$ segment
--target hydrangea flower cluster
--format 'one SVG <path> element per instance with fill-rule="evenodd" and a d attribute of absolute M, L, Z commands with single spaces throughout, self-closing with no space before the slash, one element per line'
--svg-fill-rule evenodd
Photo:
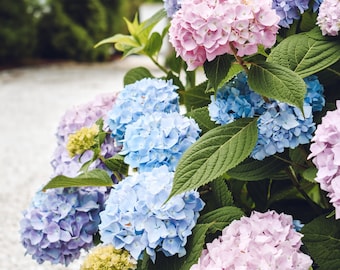
<path fill-rule="evenodd" d="M 193 70 L 199 66 L 202 66 L 206 60 L 211 61 L 218 56 L 226 53 L 240 56 L 249 55 L 256 53 L 259 45 L 269 48 L 273 46 L 276 40 L 276 34 L 279 28 L 278 24 L 281 19 L 272 8 L 272 0 L 255 0 L 251 1 L 237 0 L 224 0 L 220 1 L 198 0 L 195 1 L 188 0 L 181 2 L 181 9 L 176 12 L 173 16 L 169 32 L 169 39 L 178 55 L 187 63 L 188 70 Z"/>
<path fill-rule="evenodd" d="M 250 89 L 247 83 L 247 79 L 244 73 L 240 73 L 217 92 L 216 97 L 211 95 L 211 102 L 208 107 L 211 120 L 219 124 L 227 124 L 239 118 L 248 117 L 259 116 L 258 123 L 258 140 L 256 145 L 251 154 L 251 158 L 262 160 L 266 157 L 278 153 L 282 153 L 285 148 L 294 148 L 300 144 L 305 144 L 310 142 L 313 133 L 315 129 L 315 124 L 313 121 L 313 112 L 321 111 L 325 103 L 323 95 L 323 88 L 315 74 L 304 79 L 307 87 L 307 91 L 304 101 L 304 116 L 298 108 L 279 101 L 264 102 L 263 98 Z"/>
<path fill-rule="evenodd" d="M 80 155 L 86 151 L 87 150 L 91 149 L 92 146 L 95 145 L 95 138 L 98 134 L 99 132 L 99 128 L 96 124 L 91 127 L 84 127 L 79 130 L 75 133 L 69 135 L 67 145 L 66 147 L 68 151 L 70 156 L 73 157 L 76 155 Z"/>
<path fill-rule="evenodd" d="M 181 8 L 181 4 L 182 0 L 163 0 L 164 4 L 164 9 L 166 10 L 168 18 L 172 18 L 176 11 L 177 11 Z"/>
<path fill-rule="evenodd" d="M 312 75 L 304 79 L 307 86 L 307 90 L 303 105 L 304 115 L 302 113 L 300 109 L 282 102 L 274 101 L 265 104 L 265 112 L 259 117 L 257 125 L 258 127 L 258 140 L 256 145 L 250 156 L 255 159 L 261 160 L 276 153 L 282 153 L 286 147 L 293 149 L 302 144 L 306 144 L 311 141 L 315 128 L 315 124 L 313 121 L 313 112 L 321 111 L 325 103 L 323 95 L 323 87 L 319 82 L 316 76 Z"/>
<path fill-rule="evenodd" d="M 280 26 L 287 28 L 292 24 L 294 20 L 298 20 L 303 12 L 308 9 L 309 1 L 310 0 L 273 0 L 272 7 L 280 17 L 281 19 L 279 23 Z"/>
<path fill-rule="evenodd" d="M 313 3 L 313 12 L 316 12 L 319 8 L 321 4 L 323 1 L 324 0 L 314 0 Z"/>
<path fill-rule="evenodd" d="M 80 269 L 81 270 L 133 270 L 137 268 L 137 263 L 126 250 L 119 250 L 115 249 L 112 245 L 100 245 L 91 250 L 91 252 L 85 259 Z"/>
<path fill-rule="evenodd" d="M 264 109 L 263 106 L 265 102 L 263 98 L 258 94 L 249 88 L 247 81 L 247 77 L 244 72 L 241 72 L 232 80 L 219 89 L 215 97 L 213 94 L 210 98 L 211 102 L 208 106 L 209 113 L 211 120 L 219 124 L 227 124 L 233 122 L 235 119 L 247 117 L 252 117 L 256 114 L 257 115 L 261 114 Z"/>
<path fill-rule="evenodd" d="M 79 174 L 79 170 L 84 163 L 92 159 L 93 155 L 93 150 L 87 150 L 81 154 L 77 154 L 72 157 L 69 152 L 67 146 L 70 137 L 71 137 L 82 129 L 86 128 L 90 128 L 95 124 L 97 120 L 101 118 L 105 119 L 107 113 L 112 107 L 116 100 L 117 94 L 104 94 L 96 97 L 91 101 L 82 105 L 76 106 L 66 112 L 62 117 L 59 123 L 56 136 L 58 140 L 58 144 L 53 154 L 53 158 L 51 162 L 54 172 L 52 176 L 63 175 L 70 177 L 74 177 Z M 101 147 L 101 151 L 100 153 L 103 157 L 108 158 L 113 156 L 120 151 L 121 147 L 115 146 L 114 139 L 109 135 L 107 135 Z M 98 159 L 91 164 L 90 169 L 99 168 L 105 169 L 104 164 Z M 107 126 L 103 128 L 107 131 Z"/>
<path fill-rule="evenodd" d="M 227 269 L 245 269 L 250 270 L 263 269 L 308 270 L 312 263 L 311 258 L 299 250 L 302 244 L 301 239 L 302 235 L 294 230 L 292 216 L 284 214 L 279 214 L 274 211 L 270 211 L 263 213 L 254 211 L 250 217 L 243 217 L 239 220 L 235 220 L 222 231 L 222 235 L 218 238 L 207 244 L 200 257 L 198 263 L 192 266 L 189 270 L 209 270 L 214 269 L 218 270 Z"/>
<path fill-rule="evenodd" d="M 324 0 L 321 4 L 319 8 L 319 11 L 317 19 L 317 24 L 320 28 L 322 32 L 323 35 L 336 36 L 338 36 L 340 29 L 340 1 L 336 0 Z"/>
<path fill-rule="evenodd" d="M 153 78 L 145 78 L 132 84 L 126 85 L 124 89 L 119 94 L 115 103 L 115 105 L 108 113 L 108 124 L 113 136 L 118 144 L 124 137 L 126 126 L 131 123 L 137 121 L 140 116 L 157 112 L 179 112 L 179 97 L 176 91 L 178 87 L 172 84 L 171 80 L 167 81 Z"/>
<path fill-rule="evenodd" d="M 139 171 L 150 171 L 152 168 L 164 165 L 168 166 L 169 170 L 174 171 L 176 166 L 184 151 L 198 139 L 200 131 L 200 129 L 195 121 L 184 116 L 176 112 L 170 113 L 165 113 L 157 112 L 153 114 L 142 116 L 135 122 L 127 126 L 123 143 L 123 147 L 120 154 L 125 155 L 124 161 L 133 168 L 138 168 Z"/>
<path fill-rule="evenodd" d="M 74 260 L 79 258 L 81 249 L 89 250 L 93 245 L 93 236 L 98 232 L 99 216 L 99 212 L 102 211 L 105 198 L 106 188 L 93 188 L 88 187 L 84 188 L 51 189 L 44 192 L 40 191 L 36 193 L 29 208 L 24 212 L 24 216 L 20 223 L 20 227 L 21 241 L 26 249 L 26 253 L 31 255 L 39 264 L 49 260 L 53 264 L 62 264 L 67 265 Z"/>
<path fill-rule="evenodd" d="M 107 111 L 109 111 L 116 102 L 117 94 L 115 93 L 109 93 L 96 96 L 92 101 L 76 106 L 66 111 L 64 115 L 62 116 L 57 129 L 56 135 L 59 143 L 65 144 L 70 134 L 74 133 L 84 127 L 91 127 L 98 119 L 106 117 Z"/>
<path fill-rule="evenodd" d="M 184 247 L 187 241 L 187 237 L 191 234 L 199 215 L 199 211 L 203 208 L 204 204 L 197 191 L 190 191 L 173 197 L 165 204 L 172 187 L 174 172 L 169 172 L 167 166 L 161 166 L 149 172 L 138 173 L 128 177 L 114 186 L 106 202 L 106 209 L 99 214 L 102 221 L 99 227 L 102 241 L 106 244 L 112 244 L 115 248 L 119 249 L 123 248 L 129 251 L 133 258 L 140 259 L 144 250 L 148 253 L 153 261 L 156 259 L 156 250 L 161 251 L 167 256 L 171 256 L 177 254 L 182 257 L 186 252 Z"/>
<path fill-rule="evenodd" d="M 340 129 L 339 125 L 340 113 L 340 101 L 336 101 L 337 109 L 333 111 L 328 111 L 326 115 L 322 118 L 322 122 L 318 125 L 313 138 L 312 139 L 313 142 L 310 147 L 311 153 L 308 158 L 313 158 L 312 160 L 318 170 L 315 180 L 320 183 L 321 189 L 327 192 L 331 202 L 335 208 L 336 219 L 340 219 L 340 147 Z"/>

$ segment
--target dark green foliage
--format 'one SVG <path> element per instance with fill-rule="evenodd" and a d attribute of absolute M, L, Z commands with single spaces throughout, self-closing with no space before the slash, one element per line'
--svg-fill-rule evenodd
<path fill-rule="evenodd" d="M 1 42 L 0 51 L 0 64 L 3 64 L 14 61 L 17 62 L 24 58 L 31 56 L 34 48 L 35 42 L 35 30 L 33 16 L 27 12 L 27 6 L 24 0 L 17 0 L 15 1 L 0 1 L 0 38 Z"/>

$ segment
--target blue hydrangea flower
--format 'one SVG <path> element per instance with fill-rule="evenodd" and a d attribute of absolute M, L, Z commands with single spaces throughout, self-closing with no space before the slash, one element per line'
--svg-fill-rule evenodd
<path fill-rule="evenodd" d="M 187 237 L 191 234 L 199 215 L 199 211 L 203 209 L 204 203 L 199 197 L 198 191 L 189 191 L 171 198 L 165 205 L 164 203 L 168 197 L 172 188 L 174 172 L 169 172 L 167 166 L 161 166 L 149 172 L 142 172 L 126 178 L 114 186 L 106 202 L 105 210 L 100 213 L 101 223 L 99 226 L 101 239 L 105 244 L 111 244 L 117 249 L 125 248 L 136 260 L 140 259 L 144 250 L 149 254 L 152 260 L 155 261 L 156 255 L 156 251 L 162 251 L 167 257 L 177 254 L 182 257 L 186 252 L 184 247 L 187 241 Z"/>
<path fill-rule="evenodd" d="M 24 215 L 20 223 L 20 232 L 22 244 L 26 249 L 26 254 L 30 254 L 39 264 L 49 260 L 53 264 L 63 264 L 67 266 L 68 264 L 79 257 L 81 249 L 88 250 L 93 246 L 93 237 L 98 231 L 98 225 L 100 221 L 99 212 L 102 211 L 106 195 L 107 188 L 97 188 L 88 187 L 84 188 L 51 189 L 44 192 L 40 191 L 36 193 L 29 208 L 25 210 Z"/>
<path fill-rule="evenodd" d="M 272 4 L 272 8 L 276 10 L 276 12 L 281 19 L 279 23 L 280 26 L 287 28 L 293 23 L 293 20 L 295 20 L 299 19 L 301 15 L 304 11 L 308 9 L 309 0 L 273 0 Z"/>
<path fill-rule="evenodd" d="M 178 87 L 172 84 L 171 80 L 167 81 L 151 78 L 145 78 L 141 80 L 126 86 L 119 94 L 115 103 L 115 104 L 108 114 L 108 124 L 112 133 L 111 135 L 116 139 L 118 144 L 124 137 L 125 130 L 127 125 L 137 121 L 140 116 L 157 112 L 179 112 L 179 97 L 176 91 Z"/>
<path fill-rule="evenodd" d="M 209 113 L 211 120 L 219 124 L 227 124 L 233 122 L 235 119 L 247 117 L 252 117 L 256 114 L 260 114 L 263 110 L 264 99 L 248 87 L 247 78 L 244 72 L 241 72 L 233 79 L 216 92 L 216 98 L 213 94 L 210 98 L 211 98 L 211 102 L 208 106 Z"/>
<path fill-rule="evenodd" d="M 301 144 L 305 144 L 310 142 L 313 133 L 315 129 L 315 123 L 313 122 L 312 107 L 305 103 L 304 108 L 303 106 L 305 118 L 299 109 L 282 102 L 273 101 L 271 104 L 267 104 L 266 108 L 267 108 L 266 112 L 259 117 L 257 125 L 258 129 L 258 140 L 256 145 L 250 156 L 256 159 L 261 160 L 276 153 L 282 153 L 285 148 L 294 148 Z"/>
<path fill-rule="evenodd" d="M 313 112 L 321 111 L 325 104 L 325 100 L 323 96 L 324 89 L 315 74 L 304 79 L 307 87 L 307 91 L 304 100 L 304 117 L 299 108 L 286 104 L 286 103 L 274 101 L 270 104 L 266 103 L 265 105 L 266 111 L 259 117 L 257 125 L 258 127 L 258 141 L 250 156 L 255 159 L 262 160 L 266 157 L 278 153 L 282 153 L 285 147 L 295 149 L 298 145 L 309 143 L 315 130 L 315 124 L 313 121 Z"/>
<path fill-rule="evenodd" d="M 155 167 L 158 167 L 162 165 L 167 165 L 171 171 L 174 171 L 176 166 L 184 151 L 196 141 L 199 137 L 200 129 L 195 121 L 184 116 L 176 112 L 172 113 L 165 113 L 157 112 L 153 114 L 142 116 L 135 122 L 127 126 L 123 143 L 123 147 L 120 154 L 125 155 L 124 161 L 133 168 L 137 168 L 141 171 L 148 171 Z"/>
<path fill-rule="evenodd" d="M 316 126 L 313 121 L 313 112 L 321 111 L 325 104 L 325 100 L 323 94 L 324 89 L 315 75 L 304 78 L 307 88 L 306 95 L 304 101 L 304 110 L 305 118 L 299 109 L 282 102 L 274 101 L 267 103 L 248 86 L 247 79 L 244 73 L 240 73 L 220 90 L 217 93 L 216 98 L 211 96 L 211 102 L 208 107 L 211 120 L 219 124 L 226 124 L 232 122 L 236 119 L 246 117 L 259 116 L 258 123 L 258 141 L 250 157 L 261 160 L 268 156 L 278 153 L 282 153 L 285 148 L 294 148 L 300 144 L 304 144 L 309 143 Z"/>
<path fill-rule="evenodd" d="M 178 11 L 181 7 L 181 0 L 163 0 L 164 4 L 164 9 L 166 10 L 168 18 L 172 18 L 176 11 Z"/>
<path fill-rule="evenodd" d="M 300 230 L 304 227 L 304 223 L 303 225 L 300 220 L 293 220 L 293 225 L 294 229 L 298 232 L 302 231 Z"/>

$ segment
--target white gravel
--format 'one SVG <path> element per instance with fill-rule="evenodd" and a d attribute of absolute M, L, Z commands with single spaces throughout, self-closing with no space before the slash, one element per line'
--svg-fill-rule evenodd
<path fill-rule="evenodd" d="M 137 57 L 131 57 L 125 60 L 117 60 L 113 62 L 101 64 L 83 64 L 67 63 L 15 69 L 0 71 L 0 179 L 0 270 L 46 270 L 79 269 L 79 262 L 75 262 L 67 268 L 46 263 L 40 265 L 28 256 L 24 256 L 25 251 L 20 242 L 19 229 L 19 222 L 22 216 L 22 212 L 28 205 L 33 195 L 39 187 L 47 181 L 52 172 L 49 162 L 56 144 L 55 131 L 60 118 L 66 110 L 77 104 L 81 104 L 89 101 L 98 94 L 113 91 L 120 91 L 123 86 L 123 77 L 127 69 L 133 66 L 143 65 L 152 68 L 152 64 L 145 59 Z"/>

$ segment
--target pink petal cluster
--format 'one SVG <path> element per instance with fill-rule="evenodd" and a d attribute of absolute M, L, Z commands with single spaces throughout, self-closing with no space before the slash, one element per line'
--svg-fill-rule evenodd
<path fill-rule="evenodd" d="M 312 261 L 310 257 L 299 250 L 302 244 L 301 240 L 302 234 L 295 231 L 293 227 L 293 221 L 292 216 L 284 214 L 279 214 L 274 211 L 269 211 L 262 213 L 254 211 L 250 217 L 243 217 L 239 220 L 234 221 L 222 231 L 222 235 L 211 243 L 208 243 L 202 253 L 197 264 L 193 265 L 189 270 L 255 270 L 259 269 L 266 270 L 278 269 L 285 270 L 291 269 L 298 270 L 307 270 L 312 265 Z"/>
<path fill-rule="evenodd" d="M 311 153 L 308 158 L 313 158 L 312 160 L 318 170 L 315 180 L 320 183 L 320 187 L 327 192 L 331 202 L 335 208 L 336 215 L 336 219 L 340 219 L 340 127 L 339 123 L 340 115 L 340 100 L 336 101 L 337 109 L 333 111 L 328 111 L 322 119 L 322 123 L 318 125 L 313 138 L 312 139 L 313 142 L 310 147 Z"/>
<path fill-rule="evenodd" d="M 340 26 L 340 1 L 338 0 L 324 0 L 321 4 L 319 8 L 319 13 L 317 19 L 317 24 L 320 28 L 322 32 L 323 35 L 337 36 L 339 34 Z"/>
<path fill-rule="evenodd" d="M 281 19 L 272 8 L 272 0 L 218 0 L 214 1 L 206 0 L 186 0 L 181 3 L 181 9 L 172 17 L 169 33 L 169 39 L 176 51 L 177 56 L 181 56 L 188 66 L 188 70 L 193 70 L 199 66 L 203 65 L 206 60 L 211 61 L 218 56 L 226 53 L 231 54 L 235 53 L 239 56 L 250 55 L 256 53 L 259 45 L 263 45 L 266 49 L 272 47 L 276 41 L 276 34 L 279 28 L 278 24 Z"/>

